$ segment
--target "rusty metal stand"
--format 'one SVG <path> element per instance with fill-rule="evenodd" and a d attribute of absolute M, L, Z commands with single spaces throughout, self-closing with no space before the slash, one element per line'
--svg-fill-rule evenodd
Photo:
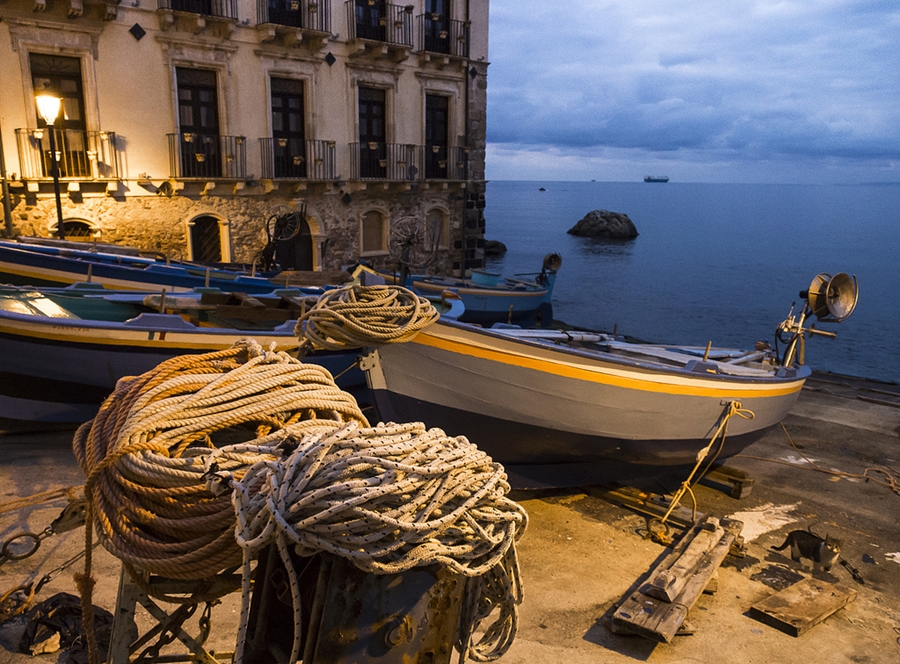
<path fill-rule="evenodd" d="M 215 664 L 232 659 L 233 652 L 207 651 L 204 646 L 209 630 L 209 614 L 200 617 L 200 634 L 192 637 L 184 628 L 185 621 L 192 616 L 203 602 L 181 604 L 170 613 L 163 609 L 143 588 L 147 588 L 154 594 L 187 596 L 223 594 L 234 587 L 235 579 L 232 575 L 201 581 L 185 581 L 168 579 L 142 572 L 141 584 L 135 581 L 122 566 L 115 614 L 107 662 L 111 664 L 189 662 L 201 662 L 205 664 Z M 137 636 L 135 613 L 140 604 L 158 623 L 144 635 Z M 189 651 L 182 654 L 160 654 L 163 647 L 177 640 Z M 207 601 L 207 612 L 210 605 Z"/>

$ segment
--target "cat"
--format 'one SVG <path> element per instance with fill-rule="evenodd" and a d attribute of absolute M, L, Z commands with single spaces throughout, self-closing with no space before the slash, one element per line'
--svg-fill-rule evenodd
<path fill-rule="evenodd" d="M 810 559 L 814 565 L 814 569 L 822 569 L 827 572 L 831 570 L 832 566 L 839 560 L 841 551 L 842 541 L 828 536 L 822 538 L 810 532 L 802 530 L 794 530 L 788 534 L 784 543 L 780 546 L 773 546 L 773 550 L 780 551 L 791 545 L 791 560 L 798 561 L 802 558 Z"/>

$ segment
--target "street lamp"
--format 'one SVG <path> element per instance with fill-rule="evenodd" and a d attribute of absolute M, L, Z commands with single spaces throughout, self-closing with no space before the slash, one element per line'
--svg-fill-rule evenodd
<path fill-rule="evenodd" d="M 61 98 L 44 93 L 36 96 L 36 101 L 39 113 L 47 125 L 50 138 L 51 168 L 53 178 L 55 198 L 58 222 L 57 227 L 57 236 L 64 241 L 65 235 L 61 203 L 58 158 L 55 140 L 54 124 L 59 114 L 61 106 Z"/>

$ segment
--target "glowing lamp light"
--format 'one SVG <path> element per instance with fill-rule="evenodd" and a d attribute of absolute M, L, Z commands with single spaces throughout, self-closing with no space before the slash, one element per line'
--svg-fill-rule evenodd
<path fill-rule="evenodd" d="M 61 108 L 61 99 L 55 96 L 48 94 L 40 94 L 35 97 L 39 113 L 44 121 L 49 125 L 53 125 L 59 115 Z"/>

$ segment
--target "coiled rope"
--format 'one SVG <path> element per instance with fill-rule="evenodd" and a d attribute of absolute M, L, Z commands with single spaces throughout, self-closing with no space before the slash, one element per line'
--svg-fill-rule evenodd
<path fill-rule="evenodd" d="M 428 300 L 403 287 L 397 286 L 371 286 L 352 285 L 328 291 L 321 296 L 316 304 L 299 319 L 295 332 L 300 339 L 318 349 L 335 350 L 409 341 L 423 329 L 437 321 L 440 314 Z"/>
<path fill-rule="evenodd" d="M 469 579 L 465 595 L 468 601 L 458 644 L 460 651 L 477 661 L 492 661 L 509 649 L 517 629 L 517 607 L 523 598 L 515 546 L 528 520 L 523 508 L 506 497 L 509 487 L 504 469 L 463 437 L 449 437 L 439 429 L 426 430 L 422 423 L 383 424 L 367 429 L 354 422 L 297 439 L 292 435 L 282 442 L 269 437 L 258 450 L 279 458 L 286 448 L 293 449 L 285 460 L 256 462 L 239 480 L 218 472 L 213 482 L 224 482 L 231 490 L 238 521 L 236 540 L 244 548 L 243 607 L 237 661 L 241 661 L 250 601 L 250 562 L 261 549 L 274 543 L 289 574 L 295 612 L 295 633 L 291 662 L 300 658 L 300 589 L 290 559 L 290 549 L 303 557 L 322 551 L 348 559 L 361 570 L 377 574 L 399 573 L 415 567 L 439 564 Z M 500 613 L 477 644 L 471 644 L 472 633 L 496 606 Z M 215 452 L 206 463 L 217 465 Z"/>
<path fill-rule="evenodd" d="M 354 399 L 336 386 L 327 371 L 246 340 L 225 351 L 171 359 L 139 377 L 122 379 L 95 419 L 78 430 L 72 447 L 86 477 L 87 520 L 95 525 L 100 542 L 132 571 L 136 568 L 175 579 L 203 579 L 243 563 L 244 606 L 249 602 L 250 560 L 259 549 L 274 541 L 285 561 L 291 545 L 303 554 L 324 551 L 350 559 L 358 568 L 377 573 L 397 572 L 419 565 L 442 564 L 468 579 L 458 648 L 476 661 L 495 660 L 512 644 L 522 592 L 514 544 L 528 520 L 523 509 L 505 496 L 509 489 L 503 469 L 464 438 L 453 438 L 419 423 L 370 427 Z M 79 581 L 91 663 L 99 661 L 92 626 L 90 560 L 93 528 L 86 528 L 85 572 Z M 497 616 L 474 645 L 471 634 L 494 612 Z M 299 641 L 299 589 L 295 589 L 295 652 Z M 242 618 L 242 635 L 246 633 L 246 612 Z"/>

